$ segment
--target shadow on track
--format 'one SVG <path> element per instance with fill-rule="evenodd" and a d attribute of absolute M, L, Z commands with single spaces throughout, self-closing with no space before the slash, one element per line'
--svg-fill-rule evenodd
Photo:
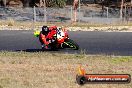
<path fill-rule="evenodd" d="M 51 51 L 60 51 L 58 50 L 48 50 L 36 49 L 27 49 L 25 50 L 15 50 L 18 51 L 31 52 L 38 52 Z"/>
<path fill-rule="evenodd" d="M 81 51 L 80 50 L 76 50 L 66 49 L 61 49 L 53 50 L 49 50 L 35 49 L 27 49 L 23 50 L 14 50 L 17 52 L 22 52 L 20 51 L 25 52 L 33 53 L 38 52 L 43 52 L 54 53 L 67 54 L 81 54 Z"/>

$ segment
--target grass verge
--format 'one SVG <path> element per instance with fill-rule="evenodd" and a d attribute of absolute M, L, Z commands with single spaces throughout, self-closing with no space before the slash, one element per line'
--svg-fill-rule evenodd
<path fill-rule="evenodd" d="M 132 26 L 132 22 L 122 22 L 118 23 L 114 24 L 116 23 L 111 24 L 113 23 L 109 24 L 105 24 L 101 23 L 103 24 L 95 23 L 77 23 L 79 22 L 75 23 L 69 23 L 55 22 L 51 23 L 51 22 L 46 23 L 42 22 L 37 22 L 33 23 L 32 21 L 27 22 L 29 21 L 25 22 L 26 21 L 15 21 L 12 19 L 7 20 L 5 21 L 6 20 L 1 20 L 0 22 L 0 26 L 5 27 L 3 26 L 11 28 L 13 27 L 16 28 L 23 30 L 21 29 L 25 30 L 23 29 L 29 29 L 27 30 L 35 28 L 36 29 L 40 28 L 44 25 L 53 26 L 54 25 L 58 26 L 71 27 L 79 27 L 83 28 L 83 27 L 87 28 L 92 27 L 107 27 L 116 26 L 114 27 L 123 26 L 130 26 L 131 27 Z"/>
<path fill-rule="evenodd" d="M 45 52 L 37 52 L 33 53 L 25 52 L 10 52 L 2 51 L 4 52 L 0 52 L 0 88 L 80 88 L 75 79 L 76 75 L 78 72 L 78 68 L 81 63 L 83 66 L 89 74 L 117 74 L 131 74 L 132 76 L 132 58 L 131 56 L 121 57 L 110 56 L 98 55 L 93 56 L 84 54 L 64 54 Z M 81 87 L 82 88 L 128 88 L 132 88 L 132 83 L 128 84 L 89 84 L 82 86 Z"/>

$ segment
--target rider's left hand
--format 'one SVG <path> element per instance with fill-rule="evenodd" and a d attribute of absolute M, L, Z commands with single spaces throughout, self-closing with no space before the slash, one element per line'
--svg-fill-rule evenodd
<path fill-rule="evenodd" d="M 48 41 L 50 42 L 49 43 L 55 42 L 55 40 L 53 39 Z"/>

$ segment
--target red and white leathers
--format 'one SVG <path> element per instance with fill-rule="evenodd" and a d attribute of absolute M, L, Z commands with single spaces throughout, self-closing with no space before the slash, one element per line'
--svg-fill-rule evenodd
<path fill-rule="evenodd" d="M 56 34 L 56 31 L 57 27 L 56 26 L 53 26 L 49 27 L 49 33 L 47 34 L 43 34 L 41 31 L 40 34 L 39 39 L 41 43 L 42 47 L 42 48 L 46 48 L 47 49 L 50 42 L 48 41 L 51 40 L 52 40 L 54 35 Z"/>

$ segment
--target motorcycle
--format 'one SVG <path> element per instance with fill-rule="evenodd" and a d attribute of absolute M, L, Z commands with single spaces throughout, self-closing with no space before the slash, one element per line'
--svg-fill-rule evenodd
<path fill-rule="evenodd" d="M 51 50 L 61 49 L 68 48 L 75 50 L 78 50 L 79 48 L 79 46 L 76 42 L 69 38 L 67 30 L 61 28 L 57 28 L 54 32 L 53 30 L 54 36 L 53 34 L 52 38 L 47 38 L 47 42 L 48 41 L 51 43 L 47 46 L 50 47 Z M 34 35 L 38 33 L 39 35 L 40 32 L 39 31 L 35 31 L 34 34 Z M 53 31 L 49 32 L 52 33 L 52 32 Z M 38 37 L 37 35 L 36 37 Z"/>

